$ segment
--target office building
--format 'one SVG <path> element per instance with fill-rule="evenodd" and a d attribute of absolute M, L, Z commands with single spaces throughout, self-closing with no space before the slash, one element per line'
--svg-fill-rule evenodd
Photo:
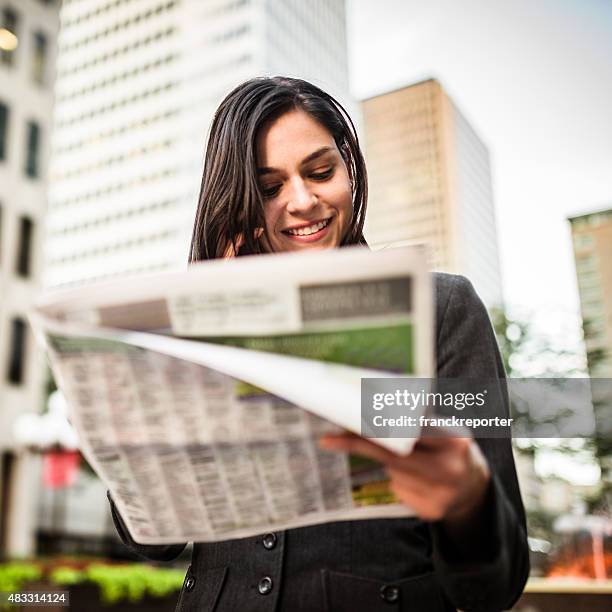
<path fill-rule="evenodd" d="M 344 0 L 123 0 L 65 0 L 61 14 L 62 31 L 59 44 L 56 117 L 53 150 L 45 284 L 60 287 L 137 272 L 151 272 L 186 264 L 193 221 L 200 183 L 206 136 L 215 107 L 234 85 L 253 76 L 279 74 L 302 77 L 318 83 L 345 102 L 349 99 Z"/>
<path fill-rule="evenodd" d="M 612 378 L 612 208 L 576 216 L 570 217 L 570 221 L 576 269 L 589 371 L 592 377 Z"/>
<path fill-rule="evenodd" d="M 59 24 L 59 0 L 0 0 L 0 345 L 0 555 L 27 555 L 33 551 L 35 523 L 34 511 L 39 479 L 36 456 L 16 446 L 13 430 L 16 419 L 25 413 L 39 411 L 44 401 L 45 370 L 43 361 L 27 323 L 27 313 L 40 287 L 43 228 L 47 200 L 48 157 L 53 107 L 53 85 L 56 42 Z"/>
<path fill-rule="evenodd" d="M 467 275 L 488 307 L 499 306 L 503 303 L 489 154 L 485 145 L 437 81 L 431 79 L 369 98 L 362 102 L 366 154 L 370 185 L 369 208 L 365 236 L 373 247 L 402 242 L 424 242 L 430 245 L 434 269 Z"/>

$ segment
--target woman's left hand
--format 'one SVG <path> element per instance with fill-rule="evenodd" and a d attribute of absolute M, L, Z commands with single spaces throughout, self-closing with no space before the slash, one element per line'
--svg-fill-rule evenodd
<path fill-rule="evenodd" d="M 415 511 L 420 518 L 430 521 L 442 521 L 450 535 L 460 536 L 478 517 L 491 477 L 487 462 L 475 441 L 471 438 L 452 437 L 438 430 L 433 436 L 424 436 L 417 441 L 411 453 L 406 456 L 400 456 L 365 438 L 349 432 L 323 436 L 320 440 L 320 446 L 326 450 L 342 451 L 362 455 L 381 462 L 389 476 L 391 489 L 401 502 Z"/>

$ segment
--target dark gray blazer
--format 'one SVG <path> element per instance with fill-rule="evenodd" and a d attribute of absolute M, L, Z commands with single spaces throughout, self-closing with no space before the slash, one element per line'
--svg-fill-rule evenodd
<path fill-rule="evenodd" d="M 196 543 L 177 607 L 179 611 L 253 612 L 258 611 L 318 612 L 435 611 L 455 610 L 491 612 L 510 608 L 521 593 L 529 572 L 525 519 L 509 439 L 482 439 L 477 441 L 487 458 L 493 475 L 482 526 L 473 535 L 473 549 L 467 559 L 451 547 L 439 525 L 414 518 L 380 519 L 335 522 L 217 543 Z M 459 276 L 436 273 L 437 373 L 442 378 L 499 378 L 499 395 L 507 413 L 507 399 L 504 370 L 486 309 L 468 280 Z M 171 560 L 181 553 L 186 545 L 146 546 L 133 543 L 111 499 L 111 508 L 116 527 L 124 543 L 141 555 L 153 560 Z"/>

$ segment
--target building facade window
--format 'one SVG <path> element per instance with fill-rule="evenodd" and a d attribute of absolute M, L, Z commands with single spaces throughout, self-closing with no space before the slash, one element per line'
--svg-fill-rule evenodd
<path fill-rule="evenodd" d="M 588 254 L 590 255 L 581 256 L 576 258 L 576 265 L 578 275 L 592 273 L 598 270 L 598 263 L 597 258 L 595 254 Z"/>
<path fill-rule="evenodd" d="M 592 235 L 588 234 L 576 234 L 573 238 L 575 248 L 581 250 L 579 249 L 584 249 L 589 248 L 594 246 L 594 239 Z"/>
<path fill-rule="evenodd" d="M 31 121 L 27 123 L 26 138 L 26 155 L 25 172 L 28 177 L 35 178 L 39 176 L 39 165 L 40 133 L 40 128 L 37 122 Z"/>
<path fill-rule="evenodd" d="M 5 104 L 0 101 L 0 160 L 4 160 L 6 158 L 6 154 L 8 139 L 9 107 Z"/>
<path fill-rule="evenodd" d="M 598 270 L 591 270 L 591 271 L 580 273 L 578 277 L 578 282 L 579 290 L 582 291 L 594 287 L 600 287 L 600 276 Z"/>
<path fill-rule="evenodd" d="M 33 44 L 32 63 L 31 68 L 33 81 L 41 85 L 45 85 L 45 79 L 48 50 L 48 44 L 46 35 L 43 32 L 37 31 L 33 33 Z"/>
<path fill-rule="evenodd" d="M 24 216 L 19 218 L 19 227 L 18 246 L 16 264 L 16 273 L 23 278 L 30 276 L 31 270 L 31 257 L 33 238 L 34 225 L 32 219 Z"/>
<path fill-rule="evenodd" d="M 12 319 L 11 323 L 10 338 L 8 361 L 7 378 L 8 382 L 12 384 L 23 384 L 25 372 L 26 342 L 26 325 L 24 319 L 17 317 Z"/>
<path fill-rule="evenodd" d="M 4 7 L 1 12 L 0 33 L 0 63 L 6 66 L 10 66 L 14 65 L 15 55 L 18 43 L 18 16 L 16 11 L 9 7 Z"/>

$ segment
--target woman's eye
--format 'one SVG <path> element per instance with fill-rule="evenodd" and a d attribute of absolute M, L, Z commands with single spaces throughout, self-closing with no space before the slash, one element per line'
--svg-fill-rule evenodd
<path fill-rule="evenodd" d="M 333 173 L 333 167 L 324 171 L 318 172 L 314 172 L 310 174 L 310 177 L 315 180 L 324 180 L 330 177 Z"/>
<path fill-rule="evenodd" d="M 272 185 L 274 186 L 261 187 L 262 195 L 267 198 L 273 197 L 279 193 L 281 186 L 279 185 Z"/>

